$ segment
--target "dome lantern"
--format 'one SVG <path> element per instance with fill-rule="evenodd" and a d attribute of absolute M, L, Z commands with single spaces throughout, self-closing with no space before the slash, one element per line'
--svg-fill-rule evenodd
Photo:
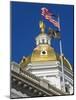
<path fill-rule="evenodd" d="M 36 37 L 36 45 L 45 44 L 49 44 L 50 46 L 50 42 L 51 38 L 45 33 L 45 25 L 43 21 L 40 21 L 39 26 L 41 30 L 40 34 Z"/>

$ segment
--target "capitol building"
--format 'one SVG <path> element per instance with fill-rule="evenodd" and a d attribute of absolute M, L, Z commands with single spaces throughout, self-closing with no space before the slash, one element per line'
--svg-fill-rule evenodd
<path fill-rule="evenodd" d="M 43 22 L 40 25 L 40 30 L 41 30 L 38 36 L 35 38 L 36 42 L 36 46 L 33 50 L 30 57 L 29 54 L 27 57 L 23 55 L 22 59 L 19 64 L 13 61 L 12 63 L 11 61 L 11 85 L 11 98 L 22 97 L 28 97 L 45 96 L 62 95 L 68 95 L 73 94 L 73 71 L 72 66 L 66 57 L 63 56 L 62 58 L 63 62 L 63 66 L 62 65 L 61 62 L 61 55 L 56 52 L 55 51 L 51 44 L 52 38 L 48 36 L 48 35 L 45 31 L 45 26 Z M 25 81 L 26 87 L 25 91 L 23 87 L 25 85 L 20 85 Z M 36 84 L 37 84 L 37 82 L 33 80 L 38 79 L 39 79 L 39 81 L 38 85 L 33 85 Z M 23 82 L 21 79 L 21 76 L 23 80 L 23 76 L 25 78 Z M 37 89 L 41 87 L 42 90 L 39 90 Z M 37 90 L 36 93 L 35 92 L 34 94 L 35 90 Z M 50 89 L 48 86 L 49 83 Z M 62 67 L 63 67 L 63 70 L 62 72 Z M 34 82 L 33 84 L 31 83 Z M 27 77 L 26 75 L 27 73 Z M 14 85 L 13 83 L 14 81 Z M 18 85 L 18 89 L 17 87 Z M 22 86 L 22 88 L 20 87 Z M 24 91 L 23 93 L 23 89 Z M 41 95 L 40 93 L 41 91 Z M 25 74 L 22 74 L 23 73 Z M 18 80 L 20 81 L 17 81 Z M 30 82 L 27 82 L 28 81 Z M 26 92 L 27 91 L 29 92 Z"/>

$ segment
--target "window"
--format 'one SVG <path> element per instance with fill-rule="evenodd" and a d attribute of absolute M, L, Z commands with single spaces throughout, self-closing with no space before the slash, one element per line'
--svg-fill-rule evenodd
<path fill-rule="evenodd" d="M 46 54 L 46 52 L 44 51 L 42 51 L 42 54 Z"/>
<path fill-rule="evenodd" d="M 45 40 L 43 38 L 42 41 L 43 45 L 45 42 Z"/>
<path fill-rule="evenodd" d="M 65 86 L 65 90 L 68 94 L 69 92 L 69 91 L 68 87 Z"/>
<path fill-rule="evenodd" d="M 65 84 L 65 90 L 68 94 L 69 92 L 70 86 L 68 85 L 70 84 Z"/>
<path fill-rule="evenodd" d="M 41 55 L 47 55 L 47 51 L 46 50 L 42 50 L 41 53 Z"/>
<path fill-rule="evenodd" d="M 61 83 L 63 81 L 62 77 L 61 75 L 60 79 Z"/>

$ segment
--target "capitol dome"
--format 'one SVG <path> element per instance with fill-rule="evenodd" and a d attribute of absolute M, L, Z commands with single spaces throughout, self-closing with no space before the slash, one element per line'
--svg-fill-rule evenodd
<path fill-rule="evenodd" d="M 45 44 L 40 44 L 42 45 L 38 45 L 33 51 L 31 58 L 31 62 L 38 61 L 38 62 L 41 61 L 56 61 L 57 60 L 56 55 L 54 49 L 47 44 L 43 45 Z"/>
<path fill-rule="evenodd" d="M 20 63 L 21 65 L 26 66 L 27 66 L 27 64 L 35 62 L 41 62 L 44 63 L 42 62 L 53 61 L 59 61 L 61 64 L 61 60 L 60 56 L 61 58 L 60 54 L 57 54 L 54 50 L 54 49 L 51 45 L 51 39 L 45 32 L 45 26 L 43 22 L 40 23 L 41 32 L 36 38 L 36 49 L 35 47 L 31 55 L 32 56 L 25 57 L 24 56 Z M 72 70 L 72 67 L 68 60 L 63 56 L 63 63 L 65 67 L 71 70 Z"/>

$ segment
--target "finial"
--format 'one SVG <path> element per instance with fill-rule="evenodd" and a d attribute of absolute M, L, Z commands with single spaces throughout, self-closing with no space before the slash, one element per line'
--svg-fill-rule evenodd
<path fill-rule="evenodd" d="M 40 28 L 42 33 L 44 33 L 45 29 L 45 25 L 43 21 L 41 21 L 39 22 L 39 26 Z"/>

